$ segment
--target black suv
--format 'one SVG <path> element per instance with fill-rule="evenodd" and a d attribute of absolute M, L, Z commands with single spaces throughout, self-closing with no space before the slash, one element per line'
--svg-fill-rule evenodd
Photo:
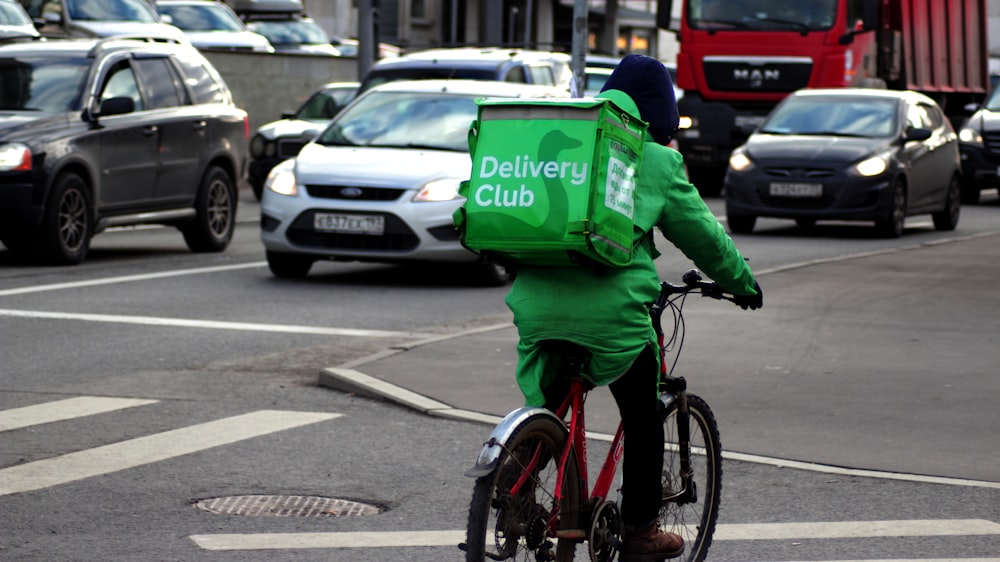
<path fill-rule="evenodd" d="M 212 65 L 192 46 L 178 43 L 136 39 L 111 38 L 98 40 L 68 40 L 0 45 L 0 241 L 11 250 L 53 264 L 77 264 L 86 257 L 91 237 L 112 225 L 163 224 L 178 227 L 191 251 L 220 252 L 230 244 L 235 224 L 238 187 L 245 177 L 248 159 L 249 125 L 246 112 L 235 106 L 231 92 Z"/>

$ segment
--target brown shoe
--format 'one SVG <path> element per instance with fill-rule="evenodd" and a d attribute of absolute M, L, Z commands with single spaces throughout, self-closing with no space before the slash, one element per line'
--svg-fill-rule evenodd
<path fill-rule="evenodd" d="M 620 562 L 636 562 L 655 561 L 679 557 L 684 552 L 684 540 L 677 534 L 660 530 L 655 522 L 640 529 L 635 529 L 629 526 L 625 527 L 622 540 L 622 545 L 620 553 Z"/>

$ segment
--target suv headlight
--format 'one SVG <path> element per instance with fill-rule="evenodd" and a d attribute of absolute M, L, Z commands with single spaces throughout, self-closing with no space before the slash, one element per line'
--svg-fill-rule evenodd
<path fill-rule="evenodd" d="M 32 152 L 28 146 L 18 143 L 12 143 L 10 144 L 0 145 L 0 171 L 30 171 L 32 168 Z"/>
<path fill-rule="evenodd" d="M 264 189 L 277 194 L 294 197 L 298 195 L 298 191 L 297 180 L 294 171 L 294 160 L 285 160 L 274 167 L 268 175 L 264 185 Z"/>
<path fill-rule="evenodd" d="M 965 127 L 960 130 L 958 134 L 960 142 L 979 146 L 983 146 L 983 140 L 981 132 L 979 130 L 969 127 Z"/>
<path fill-rule="evenodd" d="M 434 202 L 449 201 L 458 198 L 459 179 L 450 178 L 448 179 L 435 180 L 425 184 L 413 198 L 413 202 Z"/>

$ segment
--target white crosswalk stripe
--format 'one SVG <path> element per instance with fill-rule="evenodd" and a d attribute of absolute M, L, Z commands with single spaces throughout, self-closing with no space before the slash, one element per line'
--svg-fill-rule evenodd
<path fill-rule="evenodd" d="M 7 431 L 31 426 L 60 421 L 115 411 L 121 409 L 156 403 L 156 400 L 133 399 L 103 397 L 83 396 L 29 406 L 0 411 L 0 431 Z"/>
<path fill-rule="evenodd" d="M 718 524 L 714 537 L 715 541 L 802 540 L 845 538 L 895 538 L 941 536 L 1000 536 L 1000 524 L 986 520 L 899 520 L 891 521 L 816 522 L 812 523 Z M 465 540 L 465 530 L 449 531 L 305 533 L 214 534 L 200 534 L 189 537 L 200 547 L 207 550 L 264 550 L 408 547 L 453 546 Z M 977 558 L 973 559 L 953 559 L 982 562 L 1000 562 L 999 558 Z M 925 560 L 921 562 L 944 562 Z"/>
<path fill-rule="evenodd" d="M 262 410 L 71 453 L 56 457 L 13 466 L 0 470 L 0 496 L 42 489 L 83 479 L 136 467 L 284 430 L 337 418 L 341 414 L 309 412 Z M 137 405 L 135 401 L 81 397 L 81 398 L 0 412 L 0 426 L 9 429 L 40 423 L 70 419 Z"/>

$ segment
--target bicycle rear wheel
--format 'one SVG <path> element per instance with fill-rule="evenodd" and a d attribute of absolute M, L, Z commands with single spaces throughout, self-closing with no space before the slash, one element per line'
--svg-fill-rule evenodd
<path fill-rule="evenodd" d="M 573 561 L 576 542 L 571 540 L 555 540 L 546 524 L 555 506 L 555 491 L 559 458 L 567 440 L 566 427 L 550 417 L 536 416 L 527 419 L 514 431 L 493 472 L 477 479 L 470 507 L 466 543 L 466 561 L 482 562 L 486 560 L 515 560 L 532 561 L 549 558 L 536 556 L 538 552 L 555 551 L 557 561 Z M 580 529 L 580 482 L 576 458 L 571 454 L 565 470 L 563 496 L 559 507 L 558 529 Z M 511 493 L 511 489 L 537 453 L 539 461 L 515 497 Z"/>
<path fill-rule="evenodd" d="M 690 459 L 692 473 L 689 487 L 681 476 L 681 461 L 678 443 L 678 404 L 675 400 L 663 412 L 665 439 L 663 477 L 663 500 L 659 520 L 661 528 L 678 534 L 684 539 L 686 547 L 683 560 L 687 562 L 704 562 L 711 543 L 717 521 L 722 481 L 722 462 L 720 438 L 717 422 L 707 403 L 698 396 L 687 394 L 691 451 Z"/>

